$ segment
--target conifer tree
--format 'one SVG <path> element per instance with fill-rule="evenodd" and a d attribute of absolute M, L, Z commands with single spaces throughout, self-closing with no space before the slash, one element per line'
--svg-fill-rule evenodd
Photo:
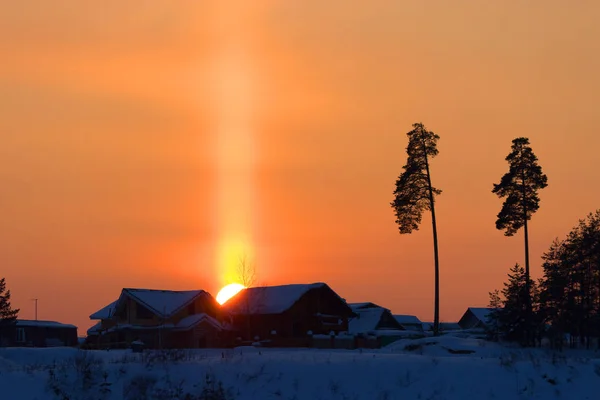
<path fill-rule="evenodd" d="M 412 130 L 407 133 L 409 140 L 406 150 L 407 154 L 407 162 L 403 167 L 403 171 L 397 179 L 394 194 L 394 200 L 390 203 L 396 214 L 396 220 L 400 234 L 410 234 L 414 230 L 418 230 L 422 217 L 423 211 L 431 211 L 433 234 L 435 275 L 434 298 L 434 324 L 433 329 L 434 335 L 439 335 L 439 263 L 437 229 L 435 210 L 435 196 L 441 194 L 441 190 L 432 187 L 429 163 L 430 159 L 438 154 L 437 145 L 438 135 L 426 129 L 422 123 L 415 123 Z"/>
<path fill-rule="evenodd" d="M 529 244 L 528 239 L 528 222 L 533 214 L 539 209 L 539 200 L 538 191 L 547 186 L 547 177 L 542 171 L 537 158 L 530 147 L 528 138 L 520 137 L 512 140 L 512 152 L 505 158 L 509 165 L 509 171 L 503 175 L 499 184 L 494 184 L 492 192 L 501 198 L 506 198 L 497 217 L 496 228 L 505 231 L 505 236 L 512 236 L 522 227 L 524 228 L 525 266 L 526 285 L 530 284 Z M 526 292 L 526 304 L 529 323 L 532 323 L 531 292 L 530 288 Z"/>
<path fill-rule="evenodd" d="M 6 285 L 5 278 L 1 278 L 0 281 L 0 327 L 3 326 L 9 325 L 15 322 L 17 318 L 19 310 L 17 309 L 12 309 L 10 301 L 11 295 L 10 290 L 6 290 Z"/>
<path fill-rule="evenodd" d="M 509 270 L 508 281 L 504 283 L 504 287 L 501 292 L 501 297 L 497 290 L 490 294 L 490 307 L 494 308 L 490 315 L 491 325 L 496 327 L 498 332 L 508 340 L 518 341 L 526 345 L 530 344 L 529 336 L 532 331 L 528 317 L 528 298 L 531 298 L 532 293 L 527 293 L 527 290 L 535 291 L 536 286 L 534 282 L 527 283 L 527 279 L 525 271 L 518 263 Z"/>

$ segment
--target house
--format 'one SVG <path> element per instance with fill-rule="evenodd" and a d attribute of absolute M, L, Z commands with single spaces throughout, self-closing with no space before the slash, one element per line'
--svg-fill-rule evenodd
<path fill-rule="evenodd" d="M 471 329 L 486 330 L 490 328 L 490 324 L 488 319 L 491 313 L 495 309 L 491 308 L 485 308 L 469 307 L 466 311 L 461 318 L 458 323 L 462 329 Z"/>
<path fill-rule="evenodd" d="M 73 325 L 61 323 L 53 321 L 33 320 L 28 320 L 18 319 L 13 325 L 2 327 L 1 343 L 5 346 L 40 347 L 78 346 L 77 327 Z"/>
<path fill-rule="evenodd" d="M 374 334 L 378 331 L 384 331 L 388 330 L 399 331 L 405 330 L 400 323 L 399 324 L 389 310 L 384 308 L 378 307 L 380 308 L 367 308 L 355 310 L 356 317 L 352 318 L 349 322 L 349 327 L 348 332 L 351 334 L 367 334 L 372 333 Z"/>
<path fill-rule="evenodd" d="M 381 307 L 367 307 L 354 310 L 356 316 L 349 321 L 349 326 L 348 333 L 356 337 L 355 347 L 381 347 L 393 342 L 405 336 L 405 329 L 394 317 L 388 309 Z M 368 335 L 376 338 L 375 346 L 369 342 Z"/>
<path fill-rule="evenodd" d="M 91 346 L 128 347 L 135 341 L 142 341 L 146 347 L 163 348 L 176 348 L 219 347 L 223 340 L 222 333 L 223 329 L 220 321 L 220 307 L 214 298 L 207 292 L 200 290 L 177 291 L 124 288 L 117 300 L 90 315 L 90 319 L 99 321 L 88 332 L 87 344 Z"/>
<path fill-rule="evenodd" d="M 394 315 L 394 317 L 399 324 L 407 331 L 412 331 L 423 332 L 423 324 L 416 316 L 410 315 Z"/>
<path fill-rule="evenodd" d="M 224 311 L 230 315 L 233 328 L 237 333 L 238 337 L 254 341 L 259 340 L 266 344 L 277 346 L 309 346 L 311 335 L 318 335 L 343 332 L 348 330 L 348 319 L 354 315 L 351 309 L 344 300 L 325 283 L 314 283 L 310 284 L 295 284 L 248 288 L 241 291 L 222 305 Z"/>

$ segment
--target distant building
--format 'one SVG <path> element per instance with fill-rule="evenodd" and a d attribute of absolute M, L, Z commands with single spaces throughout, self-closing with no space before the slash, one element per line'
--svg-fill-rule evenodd
<path fill-rule="evenodd" d="M 489 317 L 494 310 L 493 308 L 485 308 L 469 307 L 465 312 L 461 318 L 458 323 L 462 329 L 481 329 L 485 330 L 490 328 L 490 324 Z"/>
<path fill-rule="evenodd" d="M 423 332 L 423 324 L 416 316 L 410 315 L 394 315 L 394 317 L 399 324 L 406 330 L 411 331 Z"/>
<path fill-rule="evenodd" d="M 55 321 L 27 320 L 18 319 L 15 324 L 2 327 L 0 334 L 0 343 L 2 346 L 25 347 L 45 347 L 74 346 L 78 345 L 77 327 L 73 325 L 60 323 Z"/>
<path fill-rule="evenodd" d="M 356 317 L 353 317 L 349 322 L 349 327 L 348 332 L 351 334 L 371 334 L 375 335 L 379 332 L 384 331 L 401 331 L 406 330 L 397 321 L 388 309 L 380 307 L 378 308 L 370 308 L 356 309 L 355 311 Z"/>

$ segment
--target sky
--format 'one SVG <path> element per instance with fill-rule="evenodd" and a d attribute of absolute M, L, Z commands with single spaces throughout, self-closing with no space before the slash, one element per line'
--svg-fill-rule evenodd
<path fill-rule="evenodd" d="M 400 236 L 390 204 L 396 179 L 405 161 L 406 134 L 417 121 L 440 135 L 439 154 L 431 163 L 433 184 L 444 191 L 437 201 L 441 281 L 441 321 L 456 321 L 468 306 L 486 306 L 489 292 L 502 286 L 509 268 L 524 259 L 522 231 L 510 239 L 494 228 L 502 202 L 490 192 L 508 168 L 505 158 L 515 137 L 528 136 L 550 185 L 540 193 L 541 206 L 530 222 L 532 276 L 541 277 L 540 257 L 555 237 L 564 237 L 577 221 L 599 207 L 598 129 L 600 96 L 600 4 L 595 1 L 382 1 L 176 1 L 106 1 L 93 5 L 73 0 L 0 2 L 0 275 L 5 277 L 21 319 L 34 318 L 34 298 L 38 299 L 38 318 L 77 324 L 82 335 L 91 324 L 87 316 L 115 299 L 123 287 L 174 289 L 204 289 L 216 295 L 220 287 L 237 279 L 235 265 L 243 253 L 255 266 L 258 285 L 325 281 L 347 301 L 373 301 L 400 313 L 433 319 L 433 253 L 430 218 L 425 214 L 420 231 Z"/>

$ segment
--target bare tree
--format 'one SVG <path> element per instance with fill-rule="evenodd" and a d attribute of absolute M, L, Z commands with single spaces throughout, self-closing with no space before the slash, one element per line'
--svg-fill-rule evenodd
<path fill-rule="evenodd" d="M 246 335 L 249 340 L 253 340 L 252 334 L 253 318 L 254 315 L 259 314 L 264 304 L 264 291 L 262 287 L 257 287 L 257 279 L 256 264 L 248 259 L 247 255 L 242 255 L 239 260 L 237 273 L 239 282 L 246 288 L 241 291 L 240 303 L 237 310 L 246 323 Z"/>
<path fill-rule="evenodd" d="M 247 255 L 243 254 L 245 255 L 240 256 L 238 266 L 237 273 L 237 277 L 239 281 L 243 286 L 247 288 L 252 287 L 256 284 L 257 275 L 255 265 L 253 262 L 249 261 Z"/>

